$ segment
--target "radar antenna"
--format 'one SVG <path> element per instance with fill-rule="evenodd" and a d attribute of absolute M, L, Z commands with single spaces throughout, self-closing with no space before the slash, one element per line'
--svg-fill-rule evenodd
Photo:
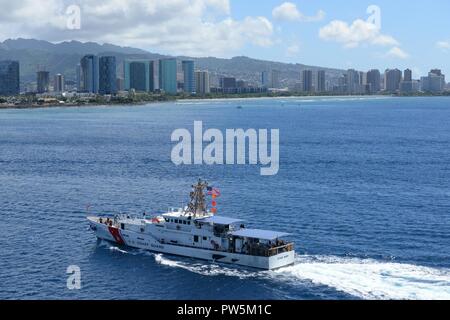
<path fill-rule="evenodd" d="M 202 217 L 207 214 L 204 190 L 208 188 L 208 183 L 204 182 L 199 179 L 197 184 L 192 186 L 192 190 L 190 193 L 190 201 L 184 214 L 191 214 L 195 217 Z"/>

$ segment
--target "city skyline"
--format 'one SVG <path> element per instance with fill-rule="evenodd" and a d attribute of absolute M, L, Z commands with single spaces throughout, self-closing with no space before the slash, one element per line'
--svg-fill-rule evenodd
<path fill-rule="evenodd" d="M 81 58 L 80 63 L 75 66 L 77 73 L 77 81 L 69 80 L 75 87 L 71 86 L 67 92 L 73 92 L 106 95 L 117 95 L 119 91 L 155 93 L 160 92 L 175 95 L 182 92 L 189 95 L 203 95 L 211 93 L 222 94 L 264 93 L 271 92 L 284 92 L 313 94 L 354 95 L 367 95 L 383 93 L 392 94 L 442 94 L 450 89 L 440 68 L 431 69 L 427 75 L 421 76 L 419 80 L 413 78 L 411 69 L 386 69 L 382 77 L 379 69 L 372 69 L 366 72 L 350 69 L 342 72 L 338 78 L 327 78 L 326 70 L 318 69 L 314 71 L 306 68 L 299 74 L 300 78 L 290 87 L 282 87 L 279 79 L 281 74 L 279 70 L 261 70 L 260 75 L 260 84 L 249 83 L 246 79 L 222 75 L 219 79 L 219 86 L 211 86 L 209 71 L 196 68 L 195 60 L 181 60 L 174 58 L 164 58 L 155 60 L 135 59 L 127 59 L 123 61 L 123 72 L 117 72 L 116 56 L 110 56 L 87 54 Z M 18 61 L 5 60 L 0 62 L 0 78 L 4 80 L 0 84 L 0 95 L 16 95 L 14 87 L 18 88 L 20 84 L 20 65 Z M 66 86 L 63 73 L 54 74 L 53 88 L 50 84 L 50 72 L 44 70 L 42 66 L 38 66 L 36 89 L 30 93 L 45 94 L 52 92 L 60 95 L 64 93 Z M 158 72 L 155 76 L 155 65 L 158 61 Z M 155 77 L 158 78 L 158 89 L 155 85 Z M 9 66 L 16 65 L 15 69 Z"/>
<path fill-rule="evenodd" d="M 348 0 L 345 5 L 329 1 L 288 1 L 268 0 L 256 5 L 245 1 L 223 0 L 171 0 L 162 2 L 138 0 L 131 5 L 105 1 L 98 5 L 82 0 L 78 2 L 81 16 L 80 29 L 66 29 L 67 9 L 71 3 L 61 0 L 50 0 L 47 6 L 41 6 L 28 0 L 23 0 L 9 5 L 8 17 L 2 17 L 1 22 L 0 40 L 19 37 L 34 38 L 57 42 L 73 39 L 83 41 L 97 41 L 103 43 L 119 43 L 165 54 L 176 55 L 229 57 L 243 55 L 263 60 L 299 63 L 344 69 L 368 70 L 374 68 L 381 70 L 388 68 L 411 69 L 414 77 L 418 78 L 436 65 L 441 66 L 445 74 L 450 74 L 450 68 L 447 63 L 450 53 L 450 33 L 442 25 L 450 8 L 448 1 L 438 0 L 431 3 L 410 2 L 403 0 L 392 2 L 381 0 L 376 2 Z M 179 33 L 183 29 L 195 30 L 196 37 L 181 37 Z M 379 9 L 379 20 L 372 4 Z M 381 28 L 373 28 L 379 21 Z M 38 12 L 40 19 L 34 19 Z"/>

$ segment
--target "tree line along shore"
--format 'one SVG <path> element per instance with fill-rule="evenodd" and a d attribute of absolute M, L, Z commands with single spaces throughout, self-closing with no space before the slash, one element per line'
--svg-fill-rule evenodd
<path fill-rule="evenodd" d="M 204 95 L 197 95 L 179 94 L 175 95 L 165 94 L 139 93 L 112 96 L 95 94 L 87 95 L 59 96 L 18 95 L 18 96 L 0 97 L 0 109 L 15 108 L 23 108 L 62 107 L 74 107 L 98 105 L 138 105 L 161 102 L 168 102 L 182 100 L 202 100 L 225 99 L 267 98 L 300 97 L 330 97 L 343 96 L 329 93 L 319 94 L 311 94 L 291 92 L 277 92 L 269 93 L 264 93 L 227 94 L 219 93 L 212 93 Z M 381 94 L 378 96 L 405 97 L 422 97 L 445 96 L 450 96 L 450 92 L 446 92 L 439 94 L 421 93 L 407 94 Z M 363 96 L 369 97 L 374 95 L 356 95 Z M 345 95 L 351 98 L 352 95 Z"/>

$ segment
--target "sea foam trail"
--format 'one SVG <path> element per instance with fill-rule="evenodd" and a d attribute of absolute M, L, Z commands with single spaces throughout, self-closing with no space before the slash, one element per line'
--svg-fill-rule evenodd
<path fill-rule="evenodd" d="M 104 248 L 110 250 L 110 251 L 114 251 L 119 252 L 125 254 L 130 253 L 127 251 L 123 250 L 120 248 L 105 240 L 101 240 L 98 245 L 98 247 Z"/>
<path fill-rule="evenodd" d="M 384 262 L 369 259 L 345 258 L 330 256 L 301 256 L 297 257 L 295 265 L 272 271 L 249 271 L 217 264 L 203 263 L 192 264 L 187 262 L 172 260 L 158 253 L 155 257 L 156 262 L 164 266 L 180 268 L 206 276 L 224 276 L 238 277 L 242 279 L 257 278 L 285 282 L 293 285 L 304 284 L 310 282 L 316 285 L 324 285 L 363 299 L 396 299 L 445 300 L 450 299 L 450 269 L 438 269 L 407 264 Z"/>
<path fill-rule="evenodd" d="M 413 265 L 378 261 L 367 259 L 314 256 L 312 257 L 298 257 L 295 265 L 274 271 L 277 276 L 290 280 L 294 278 L 305 281 L 310 281 L 315 284 L 328 286 L 363 299 L 394 299 L 445 300 L 450 299 L 450 269 L 438 269 Z"/>
<path fill-rule="evenodd" d="M 128 253 L 127 251 L 123 250 L 118 247 L 112 246 L 111 247 L 110 245 L 109 250 L 114 251 L 116 251 L 124 254 Z"/>
<path fill-rule="evenodd" d="M 155 254 L 154 256 L 155 260 L 158 264 L 170 267 L 174 267 L 184 269 L 191 272 L 205 276 L 217 276 L 221 275 L 233 277 L 237 277 L 242 279 L 258 277 L 258 273 L 248 271 L 240 270 L 233 268 L 226 267 L 222 265 L 212 264 L 207 262 L 203 263 L 197 263 L 193 264 L 185 262 L 172 260 L 166 257 L 161 254 Z"/>
<path fill-rule="evenodd" d="M 283 282 L 293 285 L 303 285 L 309 282 L 315 285 L 327 286 L 363 299 L 389 299 L 446 300 L 450 299 L 450 269 L 440 269 L 414 265 L 365 259 L 333 256 L 297 256 L 295 265 L 272 271 L 255 271 L 228 265 L 205 262 L 195 263 L 168 257 L 162 254 L 155 254 L 144 250 L 133 252 L 128 252 L 104 242 L 100 244 L 110 250 L 128 254 L 147 254 L 154 257 L 156 263 L 164 266 L 183 269 L 187 271 L 205 276 L 228 276 L 243 279 L 255 278 Z"/>

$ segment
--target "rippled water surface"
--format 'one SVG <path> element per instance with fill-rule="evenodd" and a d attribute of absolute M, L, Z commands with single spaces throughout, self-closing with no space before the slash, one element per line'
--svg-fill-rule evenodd
<path fill-rule="evenodd" d="M 65 108 L 26 110 L 0 110 L 0 298 L 39 299 L 345 299 L 450 299 L 450 98 L 331 98 L 291 99 L 198 101 L 142 106 Z M 127 213 L 159 212 L 186 202 L 190 184 L 200 176 L 220 188 L 219 214 L 246 219 L 249 226 L 289 232 L 296 243 L 297 265 L 275 271 L 256 272 L 248 269 L 144 252 L 97 241 L 86 223 L 86 205 L 90 204 L 91 213 Z M 262 177 L 255 166 L 174 166 L 170 160 L 172 131 L 178 128 L 193 129 L 193 120 L 202 120 L 206 128 L 280 128 L 280 173 L 272 177 Z M 82 289 L 71 291 L 66 288 L 66 267 L 77 264 L 81 269 Z"/>

